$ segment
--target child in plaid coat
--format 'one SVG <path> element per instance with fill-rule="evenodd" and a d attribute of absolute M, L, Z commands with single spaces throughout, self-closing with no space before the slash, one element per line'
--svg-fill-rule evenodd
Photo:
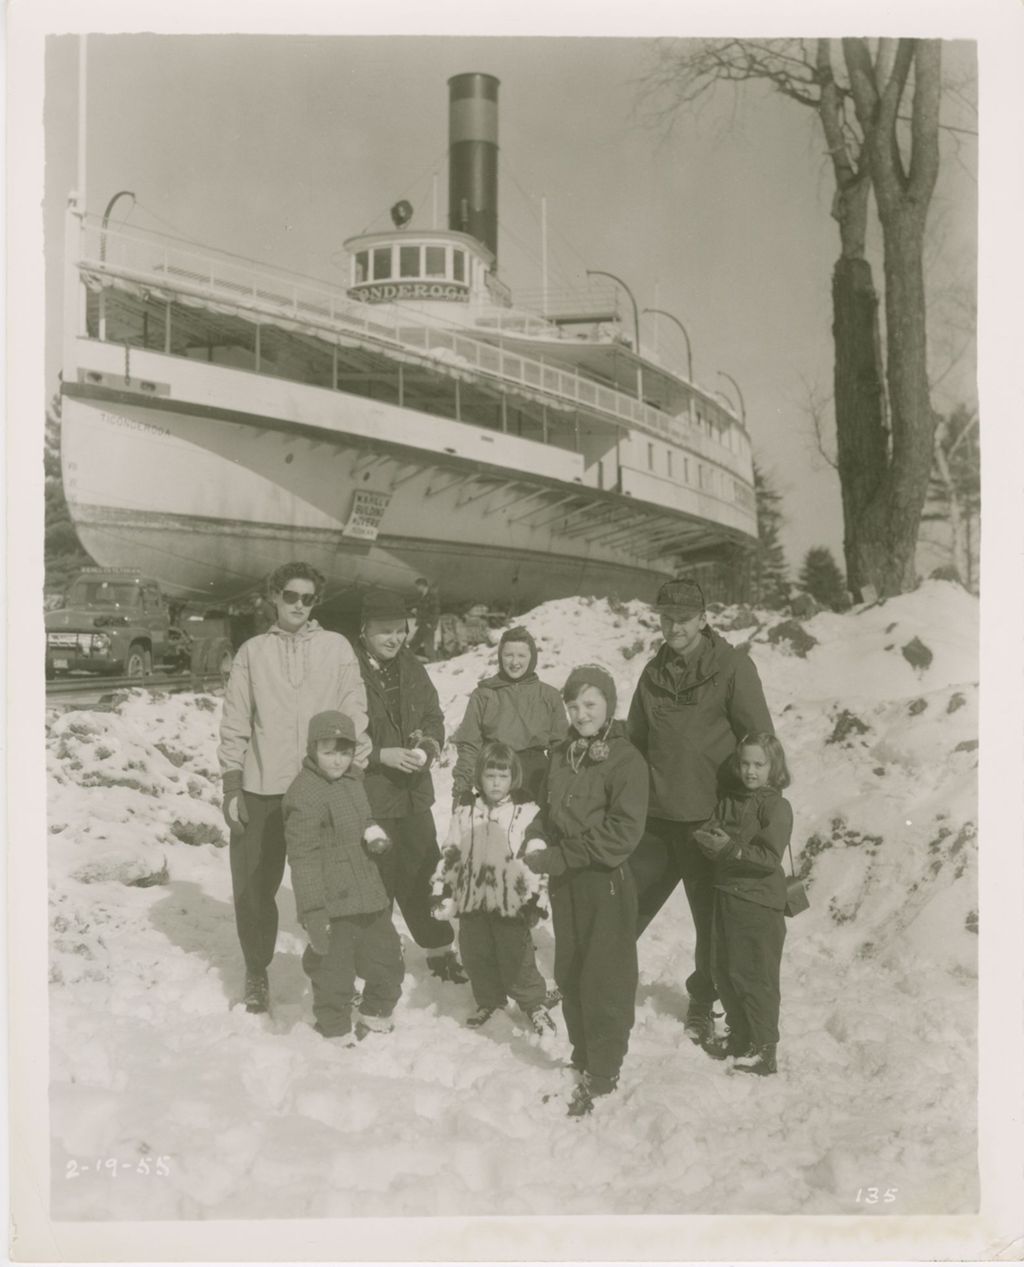
<path fill-rule="evenodd" d="M 312 982 L 315 1028 L 328 1039 L 349 1040 L 356 974 L 364 979 L 365 987 L 355 1030 L 356 1038 L 393 1029 L 391 1015 L 400 996 L 404 969 L 399 938 L 391 920 L 390 904 L 374 857 L 391 846 L 384 831 L 374 823 L 361 781 L 350 771 L 357 738 L 352 720 L 338 711 L 315 714 L 309 723 L 307 753 L 302 769 L 284 795 L 283 812 L 287 853 L 299 919 L 310 941 L 301 961 Z"/>

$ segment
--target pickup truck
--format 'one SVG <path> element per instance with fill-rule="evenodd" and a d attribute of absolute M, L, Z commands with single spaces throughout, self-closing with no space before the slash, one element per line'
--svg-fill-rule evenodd
<path fill-rule="evenodd" d="M 203 614 L 182 619 L 183 612 L 173 609 L 156 581 L 130 569 L 92 568 L 83 570 L 70 582 L 61 607 L 46 612 L 46 679 L 77 672 L 144 677 L 158 669 L 173 672 L 229 672 L 234 649 L 230 620 Z"/>

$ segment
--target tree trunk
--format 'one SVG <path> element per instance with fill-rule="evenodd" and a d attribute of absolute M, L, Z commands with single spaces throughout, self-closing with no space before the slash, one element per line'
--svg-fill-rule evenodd
<path fill-rule="evenodd" d="M 879 591 L 883 596 L 904 592 L 916 584 L 914 559 L 920 522 L 928 487 L 934 449 L 935 417 L 931 407 L 927 370 L 926 314 L 922 257 L 924 217 L 913 204 L 886 224 L 884 219 L 888 386 L 893 436 L 892 475 L 886 489 L 886 517 L 888 532 L 888 553 L 879 574 Z"/>
<path fill-rule="evenodd" d="M 848 587 L 859 601 L 863 584 L 877 584 L 878 562 L 887 547 L 882 501 L 888 477 L 888 436 L 885 424 L 885 402 L 878 332 L 878 300 L 869 263 L 864 259 L 844 256 L 836 262 L 832 286 L 835 354 L 834 387 L 837 440 L 837 460 L 842 496 L 844 524 L 844 552 Z"/>

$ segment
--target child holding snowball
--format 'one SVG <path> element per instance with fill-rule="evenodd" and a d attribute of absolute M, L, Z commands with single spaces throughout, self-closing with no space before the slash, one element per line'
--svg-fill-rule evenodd
<path fill-rule="evenodd" d="M 391 920 L 390 905 L 375 858 L 391 846 L 385 831 L 373 821 L 363 785 L 351 769 L 356 746 L 355 726 L 349 717 L 335 710 L 316 714 L 309 723 L 306 759 L 283 799 L 285 838 L 299 920 L 310 940 L 301 962 L 312 983 L 315 1028 L 327 1039 L 347 1040 L 352 1028 L 351 1015 L 357 974 L 366 981 L 354 1035 L 360 1039 L 370 1032 L 388 1032 L 394 1027 L 390 1018 L 400 995 L 404 970 L 400 942 Z"/>
<path fill-rule="evenodd" d="M 545 882 L 522 860 L 530 849 L 542 849 L 545 843 L 533 825 L 540 813 L 537 805 L 512 798 L 522 781 L 522 765 L 516 752 L 504 743 L 489 742 L 477 753 L 473 780 L 478 792 L 471 803 L 455 807 L 440 861 L 432 879 L 433 915 L 440 920 L 459 918 L 459 948 L 478 1008 L 465 1022 L 470 1028 L 480 1028 L 512 998 L 527 1015 L 535 1032 L 542 1034 L 556 1028 L 545 1006 L 546 985 L 536 965 L 530 930 L 546 913 Z"/>
<path fill-rule="evenodd" d="M 714 862 L 714 896 L 711 969 L 714 982 L 726 1010 L 727 1038 L 705 1040 L 705 1050 L 716 1059 L 735 1057 L 733 1071 L 763 1075 L 776 1074 L 776 1049 L 779 1038 L 780 966 L 785 934 L 786 880 L 782 862 L 792 831 L 794 813 L 780 791 L 789 785 L 790 777 L 781 743 L 769 732 L 744 735 L 727 767 L 725 790 L 713 818 L 693 834 L 703 853 Z"/>

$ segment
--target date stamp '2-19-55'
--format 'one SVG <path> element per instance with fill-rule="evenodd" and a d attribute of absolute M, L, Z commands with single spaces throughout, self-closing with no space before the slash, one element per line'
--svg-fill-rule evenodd
<path fill-rule="evenodd" d="M 143 1156 L 131 1161 L 122 1161 L 116 1157 L 102 1158 L 91 1158 L 87 1160 L 69 1159 L 65 1166 L 65 1180 L 71 1180 L 90 1175 L 98 1175 L 109 1178 L 116 1178 L 123 1174 L 131 1173 L 143 1176 L 166 1177 L 171 1173 L 171 1157 L 166 1155 L 160 1155 L 155 1157 Z"/>

